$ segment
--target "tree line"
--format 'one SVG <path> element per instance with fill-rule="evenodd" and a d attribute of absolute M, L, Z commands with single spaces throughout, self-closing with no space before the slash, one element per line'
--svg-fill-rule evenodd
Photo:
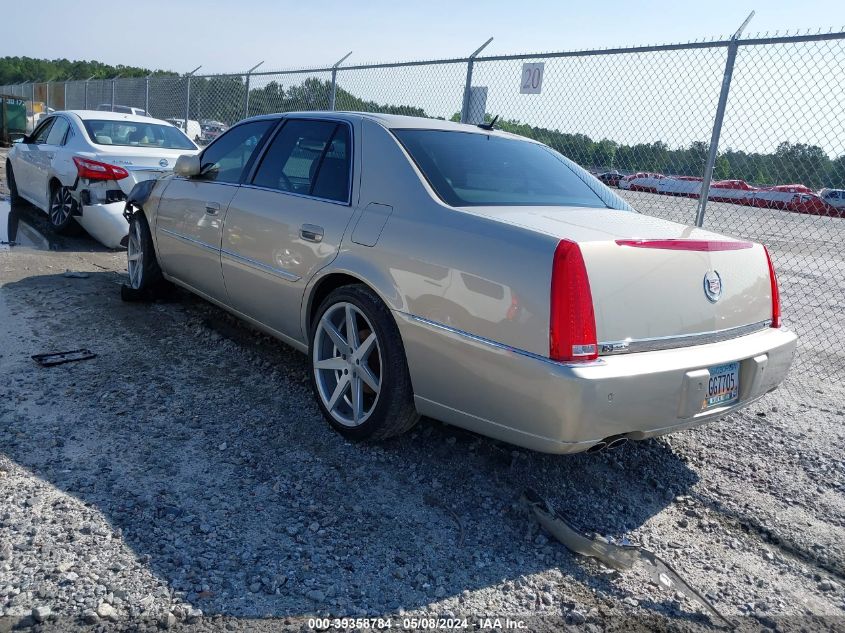
<path fill-rule="evenodd" d="M 164 76 L 172 76 L 177 74 L 169 71 L 153 71 L 149 69 L 131 66 L 118 65 L 114 66 L 95 61 L 89 61 L 61 59 L 50 60 L 16 56 L 0 57 L 0 85 L 12 84 L 33 81 L 60 81 L 85 80 L 92 77 L 96 79 L 106 79 L 115 77 L 119 74 L 123 77 L 144 77 L 149 75 Z"/>

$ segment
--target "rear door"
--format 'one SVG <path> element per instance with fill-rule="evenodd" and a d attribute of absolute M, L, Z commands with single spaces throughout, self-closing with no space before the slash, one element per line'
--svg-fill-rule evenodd
<path fill-rule="evenodd" d="M 38 151 L 32 154 L 33 162 L 33 196 L 39 206 L 47 207 L 49 203 L 48 183 L 53 173 L 53 162 L 66 141 L 70 128 L 68 120 L 62 116 L 56 116 L 52 125 L 43 143 L 37 145 Z"/>
<path fill-rule="evenodd" d="M 353 212 L 351 179 L 353 126 L 345 121 L 292 119 L 286 122 L 270 143 L 251 180 L 240 188 L 230 206 L 223 233 L 222 252 L 223 275 L 232 306 L 264 324 L 296 340 L 304 339 L 300 324 L 301 302 L 305 286 L 315 273 L 334 259 Z"/>
<path fill-rule="evenodd" d="M 276 125 L 277 120 L 261 120 L 244 123 L 233 128 L 205 150 L 201 155 L 202 174 L 190 179 L 174 178 L 165 189 L 158 208 L 155 226 L 159 256 L 166 272 L 207 297 L 227 302 L 220 265 L 220 249 L 223 224 L 230 203 L 257 150 L 270 129 Z"/>

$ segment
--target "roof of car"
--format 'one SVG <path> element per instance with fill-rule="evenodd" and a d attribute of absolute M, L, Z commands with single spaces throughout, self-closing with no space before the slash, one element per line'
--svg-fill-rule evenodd
<path fill-rule="evenodd" d="M 430 118 L 368 112 L 346 111 L 300 111 L 296 112 L 285 112 L 251 117 L 250 120 L 273 119 L 283 117 L 297 117 L 342 119 L 363 118 L 371 120 L 388 129 L 422 129 L 456 131 L 484 134 L 493 134 L 535 142 L 530 139 L 497 129 L 491 130 L 483 129 L 475 125 Z"/>
<path fill-rule="evenodd" d="M 166 123 L 162 121 L 148 116 L 116 112 L 93 110 L 66 110 L 62 112 L 76 115 L 83 120 L 119 120 L 143 123 L 148 123 L 153 122 Z"/>

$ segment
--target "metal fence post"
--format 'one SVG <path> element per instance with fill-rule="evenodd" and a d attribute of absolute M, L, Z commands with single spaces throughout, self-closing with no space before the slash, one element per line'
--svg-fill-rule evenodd
<path fill-rule="evenodd" d="M 352 50 L 332 66 L 331 77 L 331 86 L 329 102 L 329 110 L 333 112 L 336 108 L 336 95 L 337 81 L 336 81 L 338 66 L 352 54 Z"/>
<path fill-rule="evenodd" d="M 754 15 L 754 11 L 752 11 L 731 38 L 729 43 L 726 64 L 712 132 L 707 160 L 704 171 L 695 223 L 699 227 L 703 226 L 707 202 L 709 197 L 709 191 L 715 164 L 717 158 L 718 146 L 736 57 L 739 45 L 739 39 L 743 31 Z"/>
<path fill-rule="evenodd" d="M 84 91 L 84 98 L 85 102 L 84 105 L 84 109 L 89 109 L 89 82 L 97 75 L 93 75 L 85 80 Z"/>
<path fill-rule="evenodd" d="M 116 102 L 116 81 L 123 73 L 119 73 L 118 75 L 111 79 L 111 110 L 113 113 L 115 108 Z"/>
<path fill-rule="evenodd" d="M 150 77 L 151 75 L 145 76 L 145 86 L 144 109 L 148 116 L 149 114 L 150 116 L 149 99 Z"/>
<path fill-rule="evenodd" d="M 244 109 L 244 119 L 249 117 L 250 85 L 251 73 L 260 66 L 264 63 L 263 59 L 262 61 L 255 65 L 246 72 L 245 88 L 246 88 L 245 94 Z"/>
<path fill-rule="evenodd" d="M 467 121 L 468 117 L 470 94 L 470 90 L 472 85 L 472 80 L 474 61 L 480 52 L 493 41 L 493 36 L 486 41 L 486 42 L 470 55 L 467 61 L 467 71 L 466 80 L 462 104 L 460 120 L 463 124 Z"/>
<path fill-rule="evenodd" d="M 67 92 L 68 84 L 67 79 L 64 83 L 63 100 L 63 109 L 67 111 Z"/>
<path fill-rule="evenodd" d="M 188 133 L 188 123 L 190 111 L 190 94 L 191 78 L 202 66 L 200 65 L 186 75 L 186 99 L 185 112 L 184 131 L 187 136 Z"/>
<path fill-rule="evenodd" d="M 48 81 L 44 83 L 46 87 L 45 98 L 45 106 L 46 110 L 45 113 L 49 113 L 50 103 L 50 82 Z"/>

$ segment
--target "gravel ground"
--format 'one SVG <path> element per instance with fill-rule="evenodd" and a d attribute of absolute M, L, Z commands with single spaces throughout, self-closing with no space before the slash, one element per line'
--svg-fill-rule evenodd
<path fill-rule="evenodd" d="M 16 211 L 22 221 L 45 235 L 52 251 L 15 246 L 0 255 L 0 630 L 307 630 L 311 615 L 393 617 L 394 629 L 412 616 L 509 617 L 531 630 L 559 630 L 563 623 L 581 630 L 692 630 L 713 628 L 694 598 L 660 590 L 641 569 L 619 574 L 569 552 L 535 524 L 518 500 L 525 487 L 535 488 L 581 529 L 647 546 L 664 558 L 726 615 L 748 630 L 842 629 L 845 625 L 845 416 L 842 386 L 818 383 L 812 398 L 796 397 L 794 386 L 773 393 L 747 410 L 701 428 L 595 455 L 551 456 L 524 451 L 426 419 L 403 438 L 375 445 L 349 443 L 330 431 L 310 394 L 305 357 L 245 326 L 217 308 L 180 291 L 168 302 L 126 305 L 119 297 L 126 256 L 99 248 L 89 239 L 52 237 L 39 213 L 25 206 Z M 32 362 L 30 354 L 89 347 L 97 358 L 45 369 Z M 65 277 L 66 270 L 88 273 L 84 278 Z"/>

